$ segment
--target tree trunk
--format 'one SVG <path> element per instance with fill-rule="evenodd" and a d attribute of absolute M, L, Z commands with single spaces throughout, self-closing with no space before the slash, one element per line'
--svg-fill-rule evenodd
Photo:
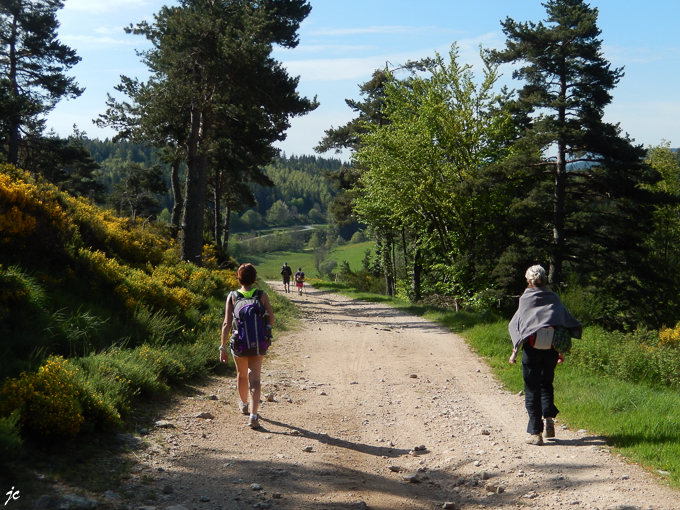
<path fill-rule="evenodd" d="M 204 137 L 208 127 L 205 113 L 193 109 L 191 115 L 191 131 L 189 139 L 185 188 L 185 201 L 182 220 L 182 226 L 180 250 L 180 256 L 182 260 L 200 265 L 202 253 L 205 204 L 207 183 L 207 156 L 204 145 Z"/>
<path fill-rule="evenodd" d="M 17 25 L 18 22 L 16 14 L 13 19 L 10 38 L 8 43 L 9 47 L 9 72 L 8 77 L 11 94 L 14 103 L 19 104 L 19 90 L 17 80 L 17 59 L 16 52 L 17 34 L 18 30 Z M 17 106 L 13 106 L 9 120 L 8 147 L 8 163 L 18 166 L 18 159 L 20 139 L 20 118 L 16 110 Z"/>
<path fill-rule="evenodd" d="M 216 246 L 222 246 L 222 233 L 221 210 L 221 173 L 219 169 L 215 169 L 213 201 L 214 202 L 213 221 L 213 235 Z"/>
<path fill-rule="evenodd" d="M 420 250 L 417 244 L 414 248 L 413 268 L 412 273 L 411 295 L 412 302 L 418 302 L 421 298 L 421 282 L 422 264 Z"/>
<path fill-rule="evenodd" d="M 228 251 L 228 246 L 230 234 L 230 224 L 231 208 L 227 205 L 225 209 L 224 233 L 222 246 L 223 250 Z"/>
<path fill-rule="evenodd" d="M 564 249 L 564 232 L 565 212 L 564 208 L 566 189 L 566 144 L 564 140 L 560 138 L 557 143 L 557 152 L 555 182 L 553 205 L 553 242 L 548 281 L 550 285 L 560 285 L 562 277 L 562 268 Z M 566 108 L 563 106 L 558 109 L 558 126 L 564 126 L 566 119 Z M 566 97 L 567 89 L 566 74 L 562 74 L 560 95 L 562 98 Z"/>
<path fill-rule="evenodd" d="M 176 238 L 179 232 L 182 212 L 182 196 L 179 175 L 180 160 L 178 159 L 173 161 L 171 169 L 171 187 L 173 199 L 173 206 L 171 216 L 171 234 L 173 238 Z"/>

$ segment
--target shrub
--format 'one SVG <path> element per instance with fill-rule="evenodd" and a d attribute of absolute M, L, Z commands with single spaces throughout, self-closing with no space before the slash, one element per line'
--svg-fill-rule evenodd
<path fill-rule="evenodd" d="M 18 460 L 21 455 L 22 451 L 23 442 L 20 435 L 19 428 L 19 413 L 16 411 L 6 418 L 0 417 L 0 461 L 8 464 Z"/>
<path fill-rule="evenodd" d="M 60 436 L 73 437 L 79 434 L 86 420 L 90 428 L 103 430 L 120 424 L 120 417 L 114 407 L 105 401 L 101 394 L 90 391 L 84 386 L 82 378 L 78 376 L 79 369 L 62 357 L 51 357 L 35 372 L 23 372 L 20 377 L 6 380 L 0 392 L 0 416 L 8 417 L 17 412 L 19 417 L 18 421 L 27 433 L 42 436 Z"/>

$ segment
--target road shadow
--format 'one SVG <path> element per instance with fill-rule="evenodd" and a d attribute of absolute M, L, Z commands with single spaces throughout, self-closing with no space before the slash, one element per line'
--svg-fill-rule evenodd
<path fill-rule="evenodd" d="M 378 457 L 396 458 L 408 454 L 410 450 L 391 447 L 376 446 L 360 443 L 353 442 L 333 437 L 326 434 L 313 432 L 298 426 L 260 417 L 260 431 L 272 434 L 289 435 L 289 432 L 281 432 L 265 428 L 262 424 L 266 423 L 295 432 L 298 437 L 303 437 L 317 441 L 321 443 L 362 453 Z"/>

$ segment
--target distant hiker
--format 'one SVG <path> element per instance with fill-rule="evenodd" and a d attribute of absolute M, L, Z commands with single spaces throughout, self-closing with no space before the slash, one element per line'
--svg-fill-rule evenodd
<path fill-rule="evenodd" d="M 237 371 L 237 389 L 240 397 L 239 410 L 244 414 L 249 416 L 248 427 L 259 428 L 258 410 L 261 392 L 260 374 L 264 355 L 271 341 L 271 329 L 274 324 L 274 314 L 267 294 L 254 288 L 257 274 L 254 266 L 248 263 L 240 266 L 237 272 L 237 277 L 242 289 L 230 293 L 226 301 L 225 317 L 222 328 L 220 350 L 220 361 L 227 363 L 230 349 Z"/>
<path fill-rule="evenodd" d="M 296 272 L 294 277 L 295 281 L 295 284 L 298 290 L 299 295 L 302 295 L 303 285 L 304 287 L 305 275 L 303 271 L 302 273 L 301 267 L 299 267 L 297 272 Z"/>
<path fill-rule="evenodd" d="M 554 403 L 554 393 L 553 382 L 556 365 L 564 361 L 564 355 L 557 350 L 562 344 L 565 334 L 570 347 L 570 337 L 581 338 L 582 326 L 568 311 L 556 294 L 546 287 L 547 279 L 545 269 L 539 265 L 534 265 L 527 270 L 525 276 L 528 286 L 520 298 L 518 309 L 509 324 L 509 330 L 513 345 L 513 352 L 509 359 L 509 364 L 515 364 L 518 351 L 522 346 L 522 370 L 524 382 L 525 404 L 529 417 L 527 429 L 529 436 L 526 440 L 527 444 L 543 445 L 543 435 L 547 438 L 555 438 L 554 419 L 559 412 Z"/>
<path fill-rule="evenodd" d="M 292 274 L 292 269 L 287 264 L 287 262 L 284 262 L 280 274 L 282 275 L 284 288 L 285 292 L 288 293 L 290 292 L 290 281 Z"/>

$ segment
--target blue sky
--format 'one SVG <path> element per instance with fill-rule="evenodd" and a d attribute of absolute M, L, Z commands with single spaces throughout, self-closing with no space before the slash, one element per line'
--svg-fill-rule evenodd
<path fill-rule="evenodd" d="M 462 61 L 471 63 L 480 75 L 479 47 L 502 48 L 505 44 L 500 22 L 509 16 L 517 21 L 542 21 L 546 13 L 539 0 L 418 0 L 311 0 L 312 12 L 300 28 L 300 45 L 292 50 L 277 49 L 274 56 L 285 64 L 291 75 L 300 77 L 300 93 L 309 97 L 317 96 L 322 105 L 313 113 L 293 121 L 286 140 L 278 145 L 288 155 L 312 154 L 325 129 L 342 125 L 354 116 L 345 104 L 345 98 L 359 99 L 358 86 L 368 80 L 375 69 L 433 55 L 437 52 L 447 54 L 453 42 L 458 44 Z M 613 93 L 614 99 L 606 111 L 605 121 L 618 123 L 637 143 L 656 146 L 666 139 L 674 147 L 680 146 L 680 39 L 678 32 L 680 4 L 677 0 L 593 0 L 590 5 L 600 8 L 599 24 L 605 57 L 616 67 L 625 67 L 625 75 Z M 152 17 L 163 5 L 173 5 L 173 1 L 147 0 L 65 0 L 65 8 L 58 12 L 60 40 L 77 51 L 83 60 L 70 72 L 86 90 L 80 98 L 61 102 L 48 118 L 48 126 L 64 137 L 70 134 L 74 124 L 93 138 L 111 137 L 113 132 L 99 129 L 91 123 L 105 108 L 106 92 L 113 92 L 121 74 L 144 79 L 147 72 L 134 51 L 146 47 L 143 37 L 124 34 L 123 27 Z M 503 67 L 504 82 L 517 89 L 521 84 L 510 80 L 511 68 Z"/>

